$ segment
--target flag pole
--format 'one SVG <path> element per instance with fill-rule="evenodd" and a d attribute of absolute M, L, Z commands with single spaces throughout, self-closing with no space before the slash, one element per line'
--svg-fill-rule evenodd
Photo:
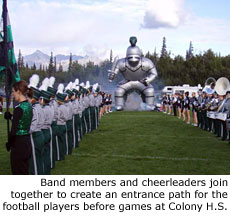
<path fill-rule="evenodd" d="M 4 42 L 4 55 L 5 73 L 5 84 L 6 102 L 6 111 L 8 114 L 9 110 L 10 92 L 9 74 L 8 73 L 9 68 L 8 67 L 8 54 L 7 37 L 8 39 L 7 32 L 7 0 L 3 0 L 3 22 Z M 7 134 L 9 138 L 10 126 L 9 119 L 7 119 Z"/>

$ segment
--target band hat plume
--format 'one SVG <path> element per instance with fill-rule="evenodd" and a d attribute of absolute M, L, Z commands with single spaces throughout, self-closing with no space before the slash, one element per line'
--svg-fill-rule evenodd
<path fill-rule="evenodd" d="M 41 97 L 39 98 L 42 98 L 48 101 L 49 101 L 52 95 L 51 93 L 47 91 L 49 83 L 49 79 L 46 77 L 42 82 L 42 84 L 40 88 L 39 89 L 41 92 Z"/>
<path fill-rule="evenodd" d="M 64 90 L 64 83 L 63 85 L 62 83 L 58 85 L 57 93 L 62 94 L 63 94 Z"/>
<path fill-rule="evenodd" d="M 90 82 L 88 81 L 86 81 L 85 89 L 89 89 L 90 87 Z"/>
<path fill-rule="evenodd" d="M 39 82 L 39 75 L 35 74 L 33 74 L 31 78 L 30 76 L 29 83 L 28 87 L 30 88 L 33 87 L 33 88 L 37 88 L 37 86 Z"/>
<path fill-rule="evenodd" d="M 58 101 L 63 102 L 64 102 L 67 95 L 67 94 L 62 93 L 64 92 L 64 85 L 62 83 L 58 85 L 57 93 L 56 96 Z"/>
<path fill-rule="evenodd" d="M 55 76 L 54 78 L 53 76 L 49 78 L 49 84 L 47 90 L 49 92 L 53 95 L 51 96 L 55 96 L 55 95 L 57 91 L 57 89 L 53 88 L 53 86 L 55 82 Z"/>
<path fill-rule="evenodd" d="M 83 81 L 80 85 L 81 87 L 85 87 L 85 85 Z"/>
<path fill-rule="evenodd" d="M 74 83 L 76 84 L 74 85 L 79 85 L 79 80 L 80 79 L 76 78 Z"/>
<path fill-rule="evenodd" d="M 55 82 L 55 77 L 51 76 L 49 79 L 49 85 L 47 86 L 52 87 L 53 87 L 53 86 Z"/>
<path fill-rule="evenodd" d="M 67 96 L 71 97 L 75 94 L 71 91 L 73 87 L 73 83 L 71 82 L 69 82 L 69 83 L 65 89 L 65 92 L 69 95 Z"/>
<path fill-rule="evenodd" d="M 97 89 L 99 85 L 97 82 L 96 84 L 94 84 L 92 89 L 94 90 L 92 91 L 96 93 L 97 91 Z"/>
<path fill-rule="evenodd" d="M 47 90 L 49 83 L 49 79 L 46 77 L 42 82 L 42 84 L 39 89 L 41 91 L 47 91 Z"/>

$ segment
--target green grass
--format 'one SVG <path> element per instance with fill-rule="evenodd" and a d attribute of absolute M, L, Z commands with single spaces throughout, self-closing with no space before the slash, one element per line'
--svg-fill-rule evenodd
<path fill-rule="evenodd" d="M 213 134 L 187 124 L 175 117 L 156 112 L 114 112 L 111 114 L 106 114 L 103 118 L 98 129 L 89 134 L 85 135 L 78 148 L 74 150 L 72 155 L 67 156 L 65 161 L 56 162 L 56 167 L 52 170 L 52 174 L 230 174 L 230 146 L 227 141 L 223 142 Z M 0 174 L 10 174 L 9 155 L 6 151 L 3 143 L 6 139 L 5 122 L 2 130 L 3 119 L 0 115 L 0 141 L 1 145 L 0 154 Z"/>
<path fill-rule="evenodd" d="M 10 161 L 10 153 L 6 151 L 5 143 L 7 142 L 7 124 L 6 120 L 5 120 L 3 115 L 0 115 L 0 174 L 11 174 Z"/>

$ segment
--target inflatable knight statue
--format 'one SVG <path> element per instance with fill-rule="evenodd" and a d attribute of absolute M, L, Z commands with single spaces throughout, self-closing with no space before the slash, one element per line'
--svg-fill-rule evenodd
<path fill-rule="evenodd" d="M 128 47 L 126 54 L 126 58 L 118 59 L 118 57 L 115 58 L 112 68 L 112 70 L 109 70 L 109 81 L 112 82 L 116 75 L 120 73 L 123 75 L 124 79 L 119 83 L 115 92 L 115 103 L 117 111 L 123 110 L 127 94 L 135 90 L 140 93 L 144 102 L 153 110 L 154 108 L 154 88 L 150 83 L 154 80 L 157 75 L 157 72 L 155 67 L 151 60 L 142 56 L 142 52 L 138 46 L 136 46 L 137 41 L 137 37 L 130 37 L 131 46 Z"/>

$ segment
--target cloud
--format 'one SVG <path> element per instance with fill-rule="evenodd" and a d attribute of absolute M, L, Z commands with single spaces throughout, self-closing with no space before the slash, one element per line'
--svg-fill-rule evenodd
<path fill-rule="evenodd" d="M 102 59 L 109 58 L 110 49 L 112 49 L 114 56 L 118 55 L 124 57 L 127 46 L 129 46 L 129 36 L 137 36 L 138 40 L 138 44 L 145 54 L 148 51 L 153 52 L 156 46 L 158 54 L 161 51 L 163 35 L 167 40 L 167 49 L 172 51 L 172 53 L 184 55 L 189 45 L 189 41 L 193 42 L 195 50 L 203 51 L 208 48 L 212 48 L 217 51 L 224 51 L 224 54 L 228 53 L 230 32 L 229 22 L 223 19 L 215 20 L 209 16 L 205 18 L 192 13 L 192 11 L 188 11 L 184 0 L 108 0 L 104 1 L 100 0 L 48 0 L 10 0 L 8 6 L 13 32 L 15 51 L 22 50 L 23 55 L 29 54 L 38 49 L 48 54 L 52 51 L 56 54 L 67 54 L 71 53 L 82 55 L 98 56 Z"/>
<path fill-rule="evenodd" d="M 179 26 L 183 22 L 185 18 L 184 5 L 184 0 L 163 0 L 159 1 L 155 0 L 150 0 L 148 4 L 148 11 L 147 9 L 144 16 L 144 20 L 142 26 L 144 28 L 154 29 L 161 28 L 175 28 Z"/>

